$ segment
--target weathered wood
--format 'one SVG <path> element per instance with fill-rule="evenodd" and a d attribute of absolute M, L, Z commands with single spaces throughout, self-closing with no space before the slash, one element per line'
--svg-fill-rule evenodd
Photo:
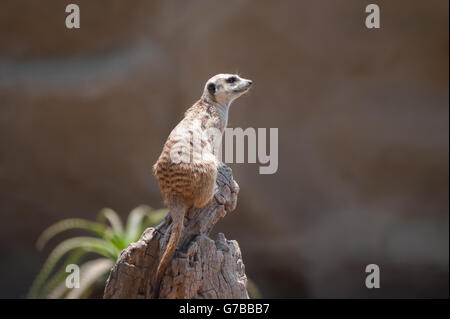
<path fill-rule="evenodd" d="M 187 212 L 184 223 L 185 227 L 177 251 L 168 266 L 161 283 L 159 298 L 249 298 L 246 288 L 247 280 L 240 250 L 238 243 L 233 240 L 227 240 L 223 234 L 219 232 L 217 240 L 212 240 L 208 236 L 214 225 L 228 213 L 232 212 L 236 208 L 239 185 L 233 180 L 231 169 L 226 166 L 221 166 L 218 174 L 214 199 L 207 205 L 201 209 L 192 209 Z M 111 272 L 105 287 L 104 298 L 152 298 L 154 289 L 153 282 L 158 264 L 169 238 L 171 226 L 169 214 L 163 222 L 144 231 L 139 241 L 131 244 L 123 250 Z"/>

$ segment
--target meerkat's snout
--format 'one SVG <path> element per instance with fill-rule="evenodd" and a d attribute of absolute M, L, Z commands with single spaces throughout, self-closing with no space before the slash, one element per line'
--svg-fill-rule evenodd
<path fill-rule="evenodd" d="M 247 88 L 247 90 L 252 86 L 253 82 L 252 80 L 244 80 L 245 82 L 245 84 Z"/>
<path fill-rule="evenodd" d="M 253 81 L 248 79 L 240 79 L 240 80 L 237 86 L 233 91 L 236 93 L 245 93 L 249 90 L 253 83 Z"/>

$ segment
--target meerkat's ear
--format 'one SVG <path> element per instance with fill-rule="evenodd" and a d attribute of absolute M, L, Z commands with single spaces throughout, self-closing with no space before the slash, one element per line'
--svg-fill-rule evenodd
<path fill-rule="evenodd" d="M 214 83 L 209 83 L 207 87 L 208 91 L 211 95 L 214 95 L 216 91 L 216 87 Z"/>

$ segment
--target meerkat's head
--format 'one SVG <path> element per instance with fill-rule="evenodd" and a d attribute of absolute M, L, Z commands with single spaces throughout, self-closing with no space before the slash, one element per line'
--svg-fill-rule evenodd
<path fill-rule="evenodd" d="M 242 95 L 248 91 L 252 84 L 252 81 L 247 79 L 241 78 L 240 76 L 233 74 L 218 74 L 209 79 L 206 84 L 204 90 L 203 97 L 212 102 L 217 103 L 221 105 L 228 105 L 234 100 Z"/>

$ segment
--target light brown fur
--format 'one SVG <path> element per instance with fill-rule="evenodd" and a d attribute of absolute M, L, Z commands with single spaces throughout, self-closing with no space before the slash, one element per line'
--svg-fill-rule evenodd
<path fill-rule="evenodd" d="M 178 245 L 182 232 L 186 211 L 192 207 L 200 208 L 206 205 L 213 197 L 219 162 L 213 152 L 215 145 L 213 140 L 204 136 L 204 132 L 211 128 L 216 128 L 222 135 L 227 123 L 228 109 L 232 101 L 247 91 L 252 82 L 241 78 L 237 75 L 219 74 L 208 81 L 201 99 L 185 112 L 185 117 L 173 130 L 169 136 L 157 161 L 153 167 L 153 171 L 159 183 L 163 199 L 169 208 L 172 221 L 171 233 L 167 247 L 160 261 L 155 279 L 155 293 L 159 294 L 159 289 L 164 272 Z M 173 154 L 187 158 L 187 162 L 174 160 Z M 236 78 L 236 82 L 228 83 L 230 77 Z M 188 148 L 179 148 L 179 145 L 186 145 Z M 214 85 L 214 93 L 210 86 Z"/>

